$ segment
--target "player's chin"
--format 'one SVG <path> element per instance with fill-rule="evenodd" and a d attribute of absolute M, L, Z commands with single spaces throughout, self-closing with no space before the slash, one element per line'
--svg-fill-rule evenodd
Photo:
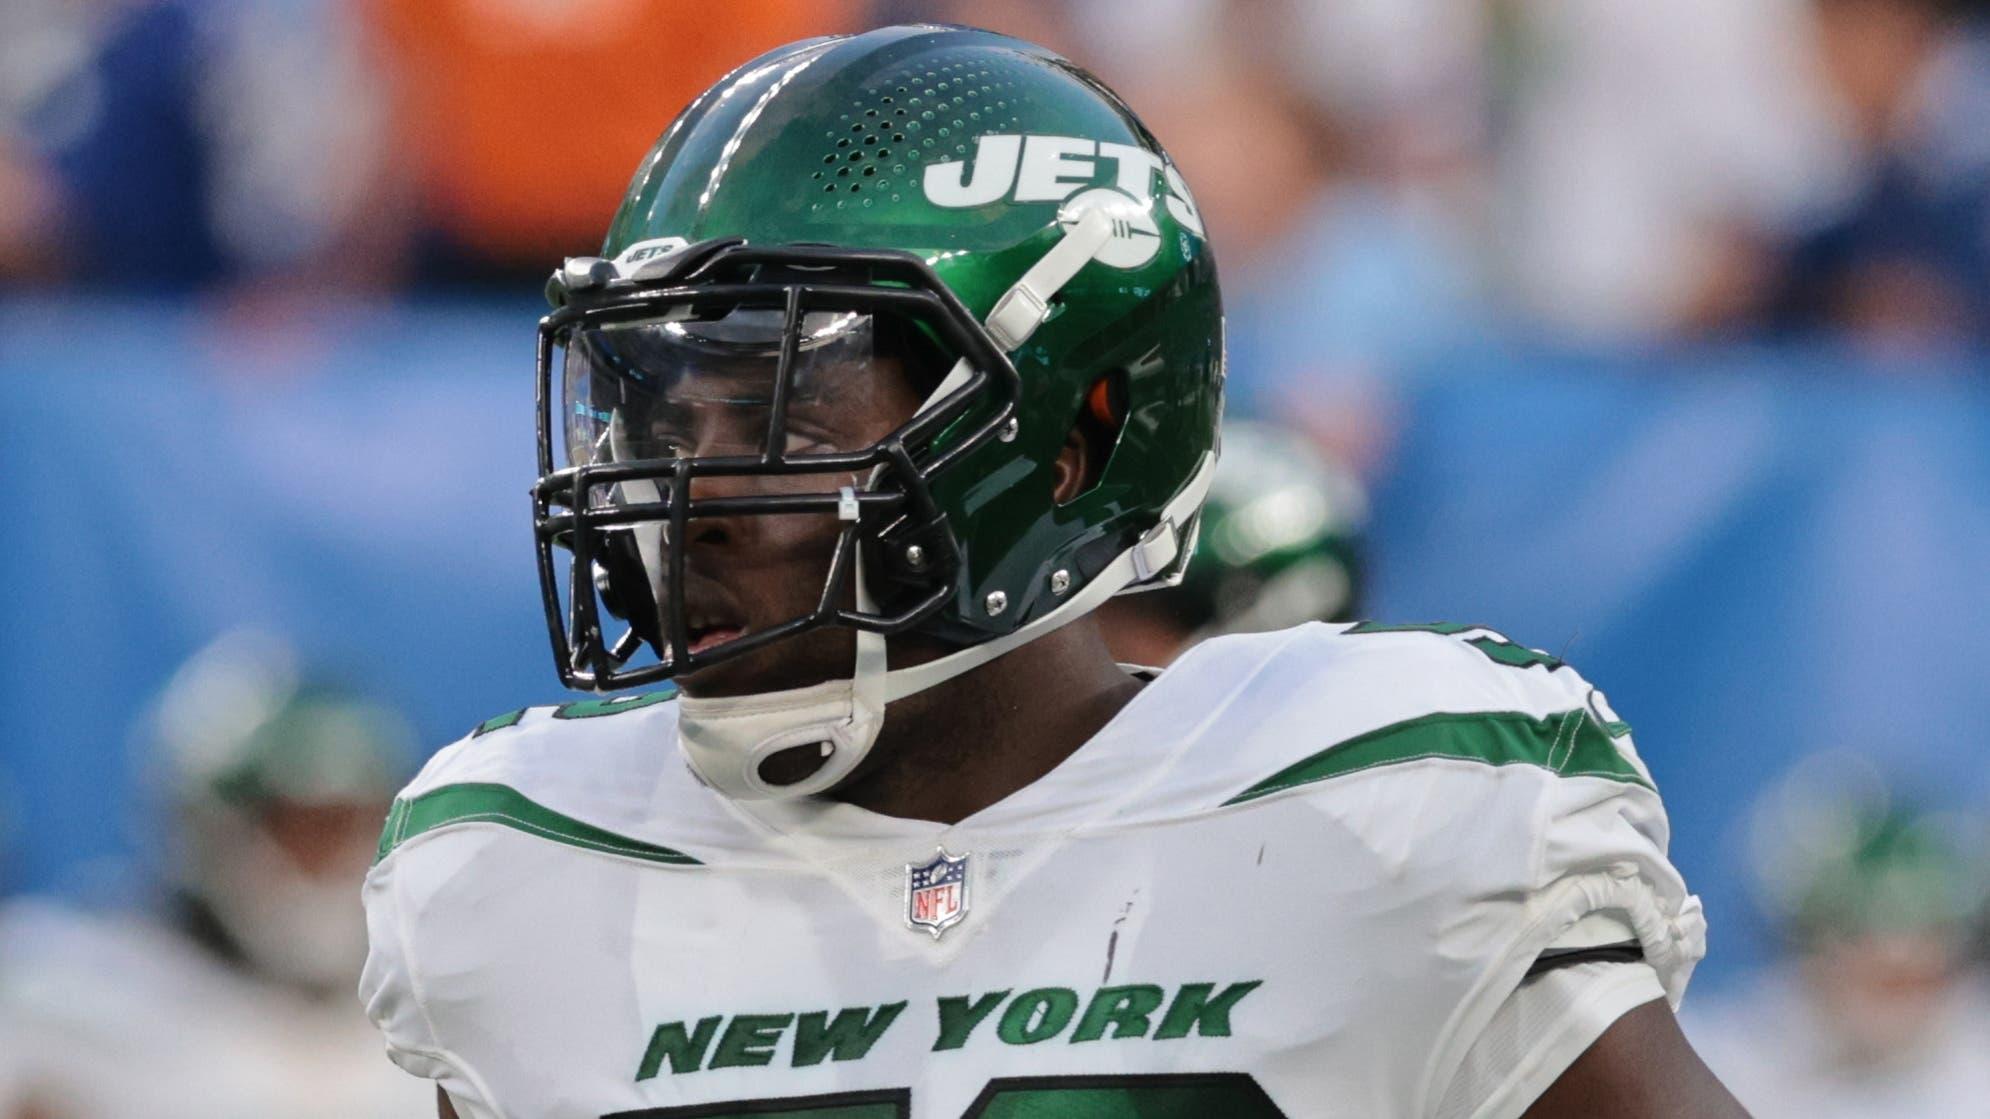
<path fill-rule="evenodd" d="M 698 699 L 744 696 L 802 688 L 849 677 L 854 671 L 854 642 L 848 629 L 826 628 L 798 634 L 677 677 L 676 682 L 683 693 Z M 723 653 L 722 645 L 712 651 Z"/>

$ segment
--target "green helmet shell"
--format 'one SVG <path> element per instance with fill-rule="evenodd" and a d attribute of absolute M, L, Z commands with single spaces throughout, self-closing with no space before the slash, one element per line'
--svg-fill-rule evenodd
<path fill-rule="evenodd" d="M 965 561 L 953 601 L 935 621 L 968 642 L 1009 632 L 1039 617 L 1145 534 L 1215 446 L 1223 383 L 1221 310 L 1214 262 L 1191 194 L 1161 147 L 1120 99 L 1094 78 L 1051 52 L 1015 39 L 960 27 L 910 26 L 791 44 L 742 66 L 691 103 L 645 158 L 610 227 L 604 257 L 639 261 L 651 246 L 736 237 L 760 246 L 813 245 L 910 251 L 920 256 L 978 320 L 1066 233 L 1059 213 L 1071 198 L 1095 190 L 1124 196 L 1111 241 L 1056 294 L 1049 318 L 1009 356 L 1021 379 L 1014 438 L 982 445 L 932 484 L 961 545 Z M 1096 381 L 1110 381 L 1118 434 L 1095 487 L 1061 507 L 1051 501 L 1055 462 Z"/>

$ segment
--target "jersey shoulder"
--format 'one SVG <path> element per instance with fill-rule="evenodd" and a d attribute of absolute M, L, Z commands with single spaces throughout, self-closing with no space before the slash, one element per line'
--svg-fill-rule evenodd
<path fill-rule="evenodd" d="M 1436 903 L 1460 929 L 1474 912 L 1511 933 L 1502 984 L 1595 913 L 1613 914 L 1614 928 L 1631 930 L 1675 1003 L 1705 946 L 1701 909 L 1668 859 L 1669 823 L 1650 773 L 1603 695 L 1561 659 L 1478 625 L 1309 624 L 1280 632 L 1211 640 L 1184 657 L 1157 684 L 1179 677 L 1146 714 L 1157 737 L 1169 726 L 1189 728 L 1149 793 L 1120 822 L 1163 825 L 1248 813 L 1251 832 L 1282 843 L 1333 832 L 1369 852 L 1375 888 Z M 1521 912 L 1504 915 L 1505 899 L 1527 898 Z M 1346 862 L 1332 869 L 1336 882 L 1358 873 Z M 1527 922 L 1526 936 L 1512 931 L 1507 921 Z"/>
<path fill-rule="evenodd" d="M 460 1104 L 489 1106 L 483 1080 L 465 1056 L 442 1038 L 473 1036 L 450 1025 L 466 1007 L 492 1014 L 487 976 L 506 966 L 519 938 L 501 930 L 527 927 L 543 910 L 614 902 L 628 887 L 623 872 L 632 865 L 662 873 L 697 873 L 740 850 L 742 829 L 688 770 L 676 743 L 674 690 L 519 709 L 486 720 L 435 755 L 393 802 L 362 891 L 370 948 L 358 990 L 368 1015 L 385 1038 L 389 1057 L 409 1073 L 438 1081 Z"/>
<path fill-rule="evenodd" d="M 687 767 L 676 744 L 674 688 L 655 692 L 522 708 L 484 720 L 464 737 L 438 751 L 393 801 L 376 856 L 383 862 L 417 838 L 436 832 L 477 825 L 502 827 L 575 848 L 657 863 L 691 865 L 704 861 L 691 851 L 736 845 L 740 829 Z"/>
<path fill-rule="evenodd" d="M 1650 793 L 1656 789 L 1623 724 L 1600 691 L 1554 654 L 1520 645 L 1484 626 L 1437 624 L 1409 626 L 1311 623 L 1287 630 L 1212 639 L 1190 651 L 1152 686 L 1161 690 L 1139 712 L 1140 734 L 1159 742 L 1192 727 L 1146 808 L 1179 813 L 1240 804 L 1301 789 L 1332 796 L 1341 778 L 1364 773 L 1410 780 L 1427 764 L 1495 770 L 1524 765 L 1552 778 L 1593 778 Z"/>

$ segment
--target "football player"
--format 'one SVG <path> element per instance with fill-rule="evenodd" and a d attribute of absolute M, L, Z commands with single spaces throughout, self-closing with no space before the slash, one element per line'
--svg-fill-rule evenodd
<path fill-rule="evenodd" d="M 1871 1115 L 1958 1119 L 1983 1115 L 1990 1085 L 1990 984 L 1980 954 L 1986 909 L 1986 834 L 1983 821 L 1963 813 L 1938 812 L 1899 795 L 1869 761 L 1836 751 L 1809 758 L 1761 799 L 1749 832 L 1761 899 L 1788 952 L 1784 961 L 1716 1002 L 1697 1004 L 1686 1029 L 1710 1064 L 1761 1119 L 1854 1119 Z"/>
<path fill-rule="evenodd" d="M 348 996 L 365 958 L 365 923 L 351 887 L 370 859 L 379 803 L 408 773 L 413 737 L 397 714 L 353 692 L 310 677 L 288 644 L 270 636 L 237 631 L 204 649 L 176 673 L 140 733 L 167 799 L 171 890 L 149 913 L 101 913 L 39 900 L 17 900 L 0 909 L 0 1113 L 7 1119 L 199 1119 L 277 1115 L 329 1119 L 403 1119 L 429 1110 L 429 1094 L 397 1073 L 384 1077 L 372 1029 Z"/>
<path fill-rule="evenodd" d="M 1024 42 L 968 29 L 916 26 L 797 43 L 745 64 L 691 104 L 642 163 L 598 257 L 565 263 L 539 334 L 538 560 L 556 664 L 566 684 L 603 691 L 673 680 L 670 688 L 502 713 L 437 755 L 394 804 L 365 891 L 372 945 L 361 994 L 397 1063 L 441 1083 L 443 1115 L 498 1117 L 1414 1116 L 1737 1115 L 1671 1015 L 1704 944 L 1700 909 L 1665 856 L 1667 821 L 1649 774 L 1604 698 L 1563 663 L 1477 626 L 1311 626 L 1206 642 L 1161 676 L 1132 675 L 1114 663 L 1092 612 L 1113 594 L 1178 578 L 1214 468 L 1223 374 L 1220 301 L 1209 243 L 1189 185 L 1123 102 L 1071 63 Z"/>
<path fill-rule="evenodd" d="M 1178 586 L 1116 597 L 1099 607 L 1108 646 L 1121 661 L 1141 665 L 1166 665 L 1199 640 L 1219 635 L 1284 629 L 1309 621 L 1347 621 L 1358 617 L 1363 565 L 1361 537 L 1367 501 L 1359 478 L 1328 460 L 1297 434 L 1263 423 L 1232 420 L 1222 425 L 1219 463 L 1198 516 L 1197 541 Z"/>

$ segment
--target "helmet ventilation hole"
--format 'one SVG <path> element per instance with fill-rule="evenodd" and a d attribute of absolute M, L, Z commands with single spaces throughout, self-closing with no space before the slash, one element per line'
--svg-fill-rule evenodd
<path fill-rule="evenodd" d="M 902 76 L 900 83 L 866 90 L 823 134 L 829 148 L 823 158 L 824 167 L 837 167 L 835 178 L 849 180 L 850 193 L 861 193 L 859 180 L 867 181 L 884 202 L 902 201 L 901 186 L 923 158 L 969 157 L 973 139 L 983 131 L 1010 131 L 1024 125 L 1009 103 L 1016 83 L 1006 79 L 1006 69 L 963 59 L 943 62 L 913 75 Z M 867 196 L 851 203 L 870 207 L 874 200 Z M 825 194 L 838 192 L 833 179 L 825 184 Z M 851 175 L 851 166 L 863 168 L 861 176 Z M 818 181 L 827 177 L 826 171 L 814 176 Z"/>

